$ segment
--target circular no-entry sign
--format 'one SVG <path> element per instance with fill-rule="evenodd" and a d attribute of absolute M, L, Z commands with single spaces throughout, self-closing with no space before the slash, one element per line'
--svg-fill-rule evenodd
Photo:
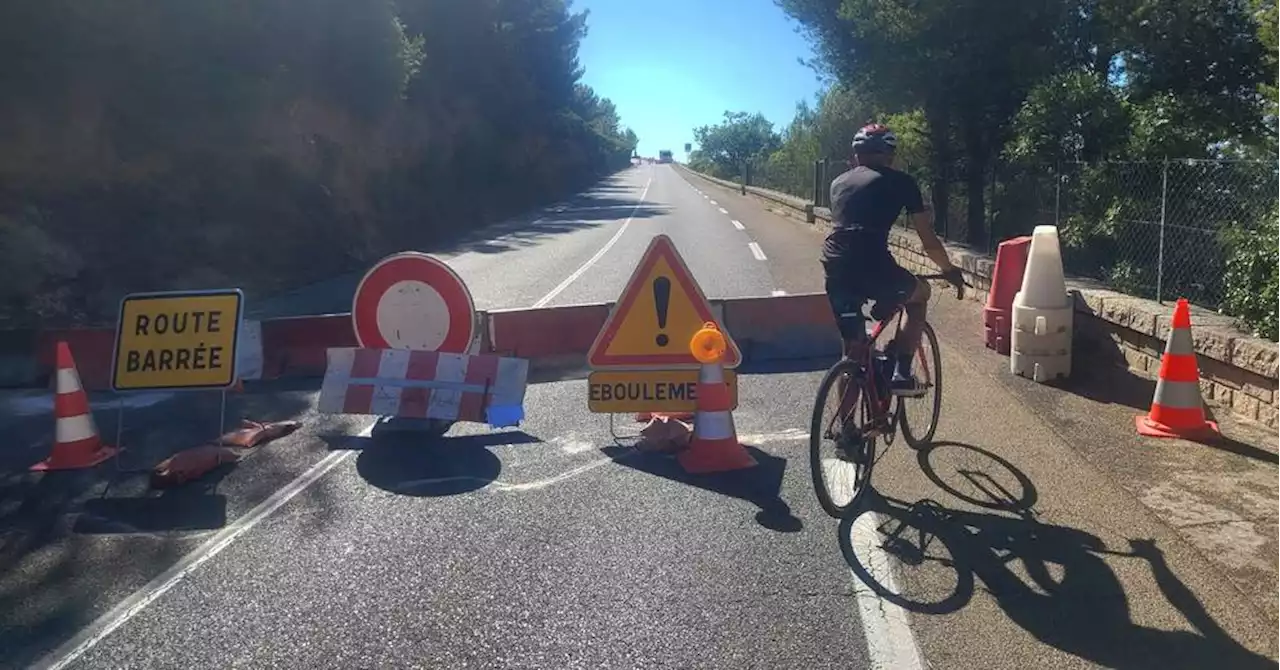
<path fill-rule="evenodd" d="M 362 278 L 356 290 L 352 310 L 353 326 L 358 343 L 363 347 L 433 351 L 462 354 L 469 353 L 476 333 L 474 301 L 462 279 L 444 263 L 426 254 L 418 252 L 401 252 L 382 259 Z"/>

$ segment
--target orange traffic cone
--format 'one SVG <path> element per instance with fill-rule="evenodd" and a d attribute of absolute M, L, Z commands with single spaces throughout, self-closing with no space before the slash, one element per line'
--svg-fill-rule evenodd
<path fill-rule="evenodd" d="M 83 388 L 70 350 L 66 342 L 58 341 L 56 353 L 56 392 L 54 405 L 55 423 L 55 443 L 47 459 L 32 466 L 31 471 L 81 469 L 96 466 L 116 454 L 118 450 L 102 443 L 94 422 L 87 395 Z"/>
<path fill-rule="evenodd" d="M 1162 359 L 1153 400 L 1149 414 L 1136 417 L 1137 432 L 1142 435 L 1156 437 L 1172 437 L 1190 439 L 1206 439 L 1220 435 L 1217 423 L 1206 420 L 1199 385 L 1198 365 L 1192 342 L 1189 302 L 1185 299 L 1179 299 L 1174 310 L 1170 333 Z"/>
<path fill-rule="evenodd" d="M 694 355 L 701 363 L 696 391 L 696 406 L 693 435 L 688 447 L 677 455 L 678 462 L 688 473 L 709 473 L 747 468 L 757 465 L 756 461 L 738 441 L 731 411 L 732 404 L 728 386 L 725 382 L 721 361 L 726 345 L 724 338 L 713 323 L 707 323 L 693 338 L 691 345 Z"/>

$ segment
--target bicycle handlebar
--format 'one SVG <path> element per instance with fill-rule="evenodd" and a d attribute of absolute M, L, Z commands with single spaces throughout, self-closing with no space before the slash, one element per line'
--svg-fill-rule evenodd
<path fill-rule="evenodd" d="M 972 288 L 974 287 L 961 277 L 961 283 L 955 286 L 958 300 L 963 299 L 965 287 Z M 925 274 L 916 276 L 923 281 L 940 280 L 947 280 L 948 278 L 942 274 Z"/>

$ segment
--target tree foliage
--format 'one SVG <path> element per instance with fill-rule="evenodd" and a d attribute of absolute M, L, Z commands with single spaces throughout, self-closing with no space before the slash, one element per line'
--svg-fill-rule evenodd
<path fill-rule="evenodd" d="M 621 124 L 615 106 L 582 83 L 577 51 L 589 18 L 563 0 L 186 0 L 182 2 L 41 0 L 0 4 L 0 191 L 0 263 L 23 272 L 0 290 L 0 320 L 110 320 L 115 301 L 126 291 L 241 285 L 257 298 L 264 292 L 357 268 L 383 253 L 428 243 L 579 188 L 600 175 L 627 165 L 638 138 Z"/>
<path fill-rule="evenodd" d="M 771 124 L 761 113 L 725 112 L 723 121 L 715 125 L 706 125 L 693 129 L 698 148 L 698 158 L 714 165 L 718 174 L 732 176 L 740 174 L 745 166 L 766 157 L 776 149 L 780 141 Z"/>
<path fill-rule="evenodd" d="M 1050 164 L 1065 160 L 1093 160 L 1121 155 L 1131 158 L 1208 157 L 1216 145 L 1232 143 L 1254 146 L 1269 144 L 1259 91 L 1269 85 L 1268 71 L 1274 75 L 1274 26 L 1263 27 L 1268 10 L 1274 19 L 1273 0 L 1166 0 L 775 0 L 813 40 L 820 70 L 863 99 L 863 105 L 879 115 L 922 112 L 935 214 L 946 224 L 953 186 L 959 182 L 967 206 L 963 216 L 969 242 L 985 244 L 989 214 L 983 195 L 996 164 L 1013 158 Z"/>
<path fill-rule="evenodd" d="M 827 159 L 827 178 L 844 168 L 849 136 L 868 119 L 886 122 L 900 134 L 899 163 L 928 185 L 938 230 L 984 249 L 1007 234 L 1021 234 L 1047 201 L 1052 212 L 1056 189 L 1070 189 L 1075 212 L 1063 220 L 1067 253 L 1109 279 L 1139 285 L 1157 270 L 1132 251 L 1154 227 L 1122 231 L 1122 212 L 1140 212 L 1142 221 L 1159 220 L 1161 162 L 1167 158 L 1277 158 L 1276 0 L 774 0 L 807 34 L 816 55 L 813 66 L 831 84 L 816 106 L 801 105 L 769 162 L 770 185 L 802 196 L 812 193 L 811 161 Z M 1212 234 L 1178 238 L 1179 272 L 1205 286 L 1216 285 L 1228 254 L 1237 258 L 1233 277 L 1249 277 L 1259 265 L 1255 259 L 1239 260 L 1248 243 L 1218 250 Z M 1207 180 L 1180 187 L 1170 197 L 1198 217 L 1212 216 L 1218 224 L 1253 222 L 1260 214 L 1240 211 L 1220 192 L 1232 177 L 1205 170 Z M 1133 171 L 1108 161 L 1151 161 L 1140 185 Z M 1263 167 L 1237 170 L 1238 180 L 1254 183 L 1253 172 L 1275 173 Z"/>

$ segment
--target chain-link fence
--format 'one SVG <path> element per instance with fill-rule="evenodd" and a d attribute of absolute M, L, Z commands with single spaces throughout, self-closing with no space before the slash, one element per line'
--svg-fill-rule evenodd
<path fill-rule="evenodd" d="M 1051 224 L 1059 226 L 1066 269 L 1071 274 L 1096 278 L 1122 292 L 1163 301 L 1180 297 L 1210 308 L 1220 307 L 1226 288 L 1223 283 L 1230 249 L 1226 239 L 1229 231 L 1254 227 L 1277 216 L 1277 163 L 1260 161 L 1171 160 L 1151 162 L 1112 162 L 1067 164 L 1058 169 L 1029 175 L 1021 180 L 1028 191 L 995 198 L 996 218 L 1001 218 L 1003 206 L 1022 200 L 1021 207 L 1035 210 L 1017 218 L 1027 222 L 1012 234 L 1025 234 L 1038 224 Z"/>
<path fill-rule="evenodd" d="M 982 201 L 971 208 L 967 176 L 955 168 L 941 179 L 933 179 L 925 166 L 904 165 L 899 167 L 919 179 L 926 198 L 934 202 L 939 235 L 992 254 L 999 241 L 1029 233 L 1038 225 L 1058 226 L 1066 271 L 1070 274 L 1097 279 L 1122 292 L 1161 301 L 1183 297 L 1208 308 L 1220 308 L 1227 288 L 1224 284 L 1232 230 L 1251 229 L 1277 217 L 1278 163 L 1265 161 L 1172 159 L 1163 161 L 1074 163 L 1053 167 L 1019 164 L 1000 164 L 983 180 Z M 821 207 L 829 207 L 831 181 L 850 166 L 845 158 L 828 158 L 810 162 L 780 160 L 777 156 L 753 161 L 731 179 L 808 199 Z M 939 184 L 946 184 L 945 216 L 940 216 L 932 190 Z"/>
<path fill-rule="evenodd" d="M 1278 163 L 1263 161 L 1172 159 L 1166 161 L 1074 163 L 1051 167 L 1004 164 L 993 170 L 983 185 L 980 230 L 971 230 L 968 189 L 961 174 L 947 174 L 947 213 L 936 225 L 940 236 L 991 253 L 1001 240 L 1028 234 L 1039 224 L 1059 227 L 1065 267 L 1069 274 L 1097 279 L 1121 292 L 1162 301 L 1182 296 L 1204 307 L 1217 308 L 1222 304 L 1231 230 L 1252 229 L 1277 217 Z M 848 167 L 843 159 L 816 160 L 810 184 L 818 187 L 810 196 L 818 206 L 829 206 L 830 182 Z M 934 184 L 922 166 L 901 166 L 919 179 L 928 200 Z"/>

